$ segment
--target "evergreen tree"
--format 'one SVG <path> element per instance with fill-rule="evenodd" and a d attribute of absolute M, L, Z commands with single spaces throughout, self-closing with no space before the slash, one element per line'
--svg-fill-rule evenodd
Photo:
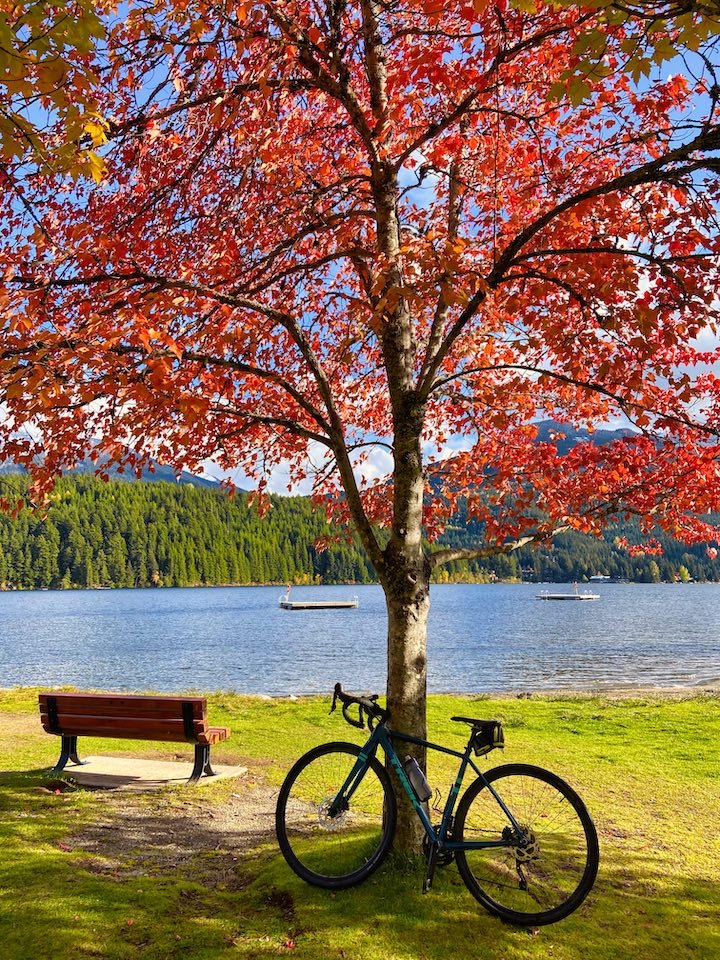
<path fill-rule="evenodd" d="M 229 498 L 218 490 L 159 482 L 103 482 L 91 476 L 70 476 L 58 482 L 46 519 L 25 509 L 15 517 L 0 512 L 0 588 L 179 586 L 208 584 L 373 582 L 374 573 L 366 555 L 355 541 L 339 540 L 322 552 L 315 549 L 316 540 L 333 532 L 305 497 L 272 497 L 272 511 L 263 519 L 249 507 L 246 494 Z M 635 539 L 640 534 L 632 525 L 612 531 L 599 540 L 572 533 L 557 537 L 553 549 L 524 550 L 515 555 L 453 563 L 436 578 L 443 581 L 542 580 L 584 580 L 597 573 L 642 581 L 688 579 L 700 581 L 720 579 L 720 563 L 708 557 L 703 548 L 678 544 L 666 536 L 661 537 L 663 557 L 631 557 L 612 543 L 619 532 Z M 442 542 L 463 546 L 465 540 L 477 539 L 478 531 L 460 508 L 456 522 L 449 525 Z M 28 497 L 28 477 L 10 474 L 0 476 L 0 495 L 11 501 Z"/>

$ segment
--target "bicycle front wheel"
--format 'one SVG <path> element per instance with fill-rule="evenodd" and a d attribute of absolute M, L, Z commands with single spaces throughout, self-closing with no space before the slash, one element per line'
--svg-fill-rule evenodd
<path fill-rule="evenodd" d="M 596 830 L 583 802 L 574 790 L 559 777 L 538 767 L 522 764 L 509 764 L 490 770 L 485 777 L 512 815 L 520 829 L 519 836 L 491 791 L 479 778 L 467 789 L 458 808 L 454 838 L 464 842 L 506 839 L 509 845 L 475 850 L 458 851 L 456 858 L 460 873 L 470 892 L 486 909 L 509 922 L 524 926 L 536 926 L 553 923 L 567 916 L 579 906 L 591 889 L 598 871 L 599 849 Z"/>
<path fill-rule="evenodd" d="M 276 832 L 280 848 L 289 866 L 304 880 L 314 885 L 331 889 L 350 887 L 366 879 L 379 867 L 391 844 L 396 822 L 396 802 L 387 772 L 375 757 L 367 760 L 361 778 L 349 798 L 337 806 L 334 802 L 358 760 L 360 748 L 351 743 L 337 742 L 322 745 L 310 751 L 298 760 L 288 774 L 279 793 L 276 811 Z"/>

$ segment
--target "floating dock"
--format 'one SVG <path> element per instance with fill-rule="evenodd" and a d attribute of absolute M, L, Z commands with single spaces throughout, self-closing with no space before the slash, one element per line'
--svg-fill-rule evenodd
<path fill-rule="evenodd" d="M 334 601 L 330 600 L 316 601 L 291 601 L 283 598 L 279 601 L 279 605 L 282 609 L 291 610 L 320 609 L 328 609 L 359 608 L 359 600 L 355 598 L 348 600 L 340 600 Z"/>
<path fill-rule="evenodd" d="M 600 599 L 600 595 L 587 592 L 580 593 L 577 582 L 573 582 L 573 593 L 551 593 L 548 591 L 542 591 L 540 594 L 536 595 L 536 599 L 545 600 L 557 600 L 592 601 Z"/>
<path fill-rule="evenodd" d="M 553 594 L 546 592 L 536 595 L 536 599 L 545 600 L 560 600 L 583 601 L 588 601 L 599 600 L 600 596 L 596 594 L 585 593 L 581 594 Z"/>
<path fill-rule="evenodd" d="M 359 604 L 359 600 L 357 596 L 344 600 L 333 600 L 329 599 L 313 600 L 290 600 L 291 585 L 288 585 L 285 594 L 279 598 L 278 602 L 281 609 L 290 610 L 329 609 L 339 609 L 358 608 Z"/>

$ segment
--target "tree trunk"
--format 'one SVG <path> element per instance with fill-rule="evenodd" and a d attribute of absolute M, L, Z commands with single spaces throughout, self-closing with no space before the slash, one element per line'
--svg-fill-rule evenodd
<path fill-rule="evenodd" d="M 396 566 L 399 582 L 393 576 L 386 587 L 386 599 L 388 614 L 388 665 L 387 698 L 391 728 L 426 738 L 426 694 L 427 684 L 426 651 L 427 623 L 430 602 L 427 578 L 424 574 L 413 583 L 408 582 L 409 569 L 404 563 Z M 414 854 L 419 851 L 424 831 L 400 784 L 395 782 L 398 803 L 398 818 L 395 839 L 395 850 L 407 854 Z M 401 760 L 408 755 L 415 757 L 422 768 L 426 768 L 425 749 L 400 742 L 397 747 Z"/>
<path fill-rule="evenodd" d="M 424 488 L 421 441 L 424 407 L 409 390 L 396 406 L 394 456 L 395 464 L 393 483 L 394 509 L 391 538 L 385 550 L 382 580 L 388 611 L 388 675 L 387 698 L 391 727 L 418 737 L 426 737 L 426 705 L 427 671 L 426 651 L 430 566 L 422 545 L 422 515 Z M 402 789 L 396 784 L 399 804 L 395 849 L 411 855 L 418 852 L 423 833 L 422 826 Z M 407 744 L 400 744 L 401 756 L 412 755 L 425 770 L 425 749 Z"/>

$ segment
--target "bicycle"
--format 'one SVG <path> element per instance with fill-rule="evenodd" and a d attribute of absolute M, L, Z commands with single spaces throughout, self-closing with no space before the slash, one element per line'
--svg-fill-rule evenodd
<path fill-rule="evenodd" d="M 340 700 L 345 721 L 364 730 L 366 717 L 370 736 L 362 748 L 350 742 L 330 742 L 311 749 L 294 764 L 281 787 L 276 808 L 276 831 L 280 849 L 293 872 L 312 885 L 337 890 L 361 883 L 378 869 L 390 849 L 396 824 L 397 802 L 388 772 L 376 756 L 381 747 L 424 828 L 425 869 L 422 892 L 430 891 L 436 867 L 455 863 L 468 890 L 490 913 L 519 926 L 539 926 L 562 920 L 580 905 L 594 885 L 599 863 L 599 846 L 594 824 L 578 794 L 557 775 L 525 763 L 503 764 L 483 774 L 470 755 L 484 756 L 505 743 L 500 722 L 453 716 L 452 720 L 470 725 L 469 741 L 462 752 L 389 728 L 389 712 L 377 704 L 378 695 L 361 696 L 345 693 L 339 683 L 334 688 L 331 714 Z M 439 826 L 431 823 L 427 801 L 433 795 L 419 766 L 409 757 L 402 763 L 393 742 L 409 743 L 460 758 L 460 767 L 446 799 Z M 464 792 L 455 813 L 455 805 L 469 766 L 477 776 Z M 347 710 L 358 705 L 357 720 Z"/>

